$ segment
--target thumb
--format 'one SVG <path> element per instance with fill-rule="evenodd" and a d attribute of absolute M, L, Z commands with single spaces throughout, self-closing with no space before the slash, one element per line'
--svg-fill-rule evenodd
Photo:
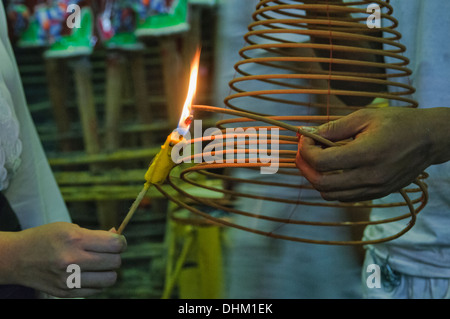
<path fill-rule="evenodd" d="M 359 133 L 361 132 L 363 128 L 357 118 L 351 114 L 337 120 L 326 123 L 317 127 L 317 134 L 331 141 L 340 141 L 355 137 Z"/>

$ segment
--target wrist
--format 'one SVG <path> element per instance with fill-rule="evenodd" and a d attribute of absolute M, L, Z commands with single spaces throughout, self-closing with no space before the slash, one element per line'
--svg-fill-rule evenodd
<path fill-rule="evenodd" d="M 21 232 L 0 232 L 0 284 L 20 284 L 19 276 L 17 276 L 20 262 L 20 254 L 22 254 L 21 241 Z"/>
<path fill-rule="evenodd" d="M 440 164 L 450 160 L 450 132 L 449 128 L 450 116 L 450 108 L 441 107 L 439 108 L 434 108 L 424 110 L 428 113 L 425 130 L 431 146 L 430 151 L 430 159 L 433 164 Z"/>

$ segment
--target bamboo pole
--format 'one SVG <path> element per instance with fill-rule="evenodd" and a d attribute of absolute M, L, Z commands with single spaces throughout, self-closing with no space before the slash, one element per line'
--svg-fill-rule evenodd
<path fill-rule="evenodd" d="M 122 97 L 122 89 L 123 85 L 122 78 L 122 66 L 125 58 L 118 52 L 108 52 L 107 54 L 106 75 L 107 73 L 106 82 L 106 94 L 105 113 L 104 148 L 107 152 L 116 151 L 120 146 L 120 134 L 119 125 L 121 117 Z"/>
<path fill-rule="evenodd" d="M 95 102 L 91 80 L 92 74 L 91 65 L 88 57 L 81 57 L 72 64 L 77 89 L 78 105 L 83 135 L 84 146 L 87 154 L 97 154 L 100 150 L 100 141 L 98 133 L 98 123 Z"/>
<path fill-rule="evenodd" d="M 89 57 L 85 56 L 78 59 L 72 64 L 74 73 L 77 90 L 78 100 L 78 108 L 80 116 L 83 134 L 84 145 L 86 153 L 90 155 L 99 153 L 101 149 L 100 138 L 98 132 L 98 123 L 95 103 L 92 84 L 92 69 Z M 109 229 L 117 225 L 117 218 L 109 212 L 111 208 L 106 201 L 97 201 L 97 215 L 101 230 L 102 229 Z M 96 172 L 101 170 L 100 166 L 92 164 L 90 167 L 92 171 Z"/>
<path fill-rule="evenodd" d="M 131 66 L 131 72 L 134 90 L 136 110 L 139 118 L 139 123 L 145 125 L 152 124 L 153 120 L 150 107 L 149 100 L 147 93 L 147 78 L 145 62 L 144 55 L 143 51 L 139 50 L 140 51 L 134 51 L 129 53 L 129 58 Z M 145 131 L 141 133 L 141 142 L 142 146 L 147 147 L 154 145 L 154 141 L 153 136 L 151 132 Z"/>
<path fill-rule="evenodd" d="M 70 117 L 67 109 L 66 100 L 67 88 L 65 78 L 65 71 L 66 69 L 65 64 L 58 59 L 45 59 L 46 76 L 47 80 L 49 96 L 51 102 L 51 106 L 58 134 L 58 135 L 66 137 L 70 129 Z M 60 149 L 64 152 L 70 151 L 71 147 L 70 143 L 65 137 L 59 141 Z"/>
<path fill-rule="evenodd" d="M 120 122 L 121 122 L 124 81 L 124 71 L 125 57 L 123 53 L 119 51 L 109 51 L 107 54 L 106 75 L 106 90 L 104 144 L 104 150 L 107 152 L 114 152 L 120 149 L 121 145 Z M 120 219 L 119 202 L 115 197 L 111 196 L 109 200 L 103 201 L 101 204 L 101 217 L 106 228 L 115 227 L 118 223 Z"/>
<path fill-rule="evenodd" d="M 201 47 L 201 18 L 202 8 L 198 6 L 191 6 L 190 11 L 189 18 L 190 30 L 183 35 L 183 63 L 186 69 L 184 72 L 185 74 L 189 75 L 189 66 L 195 53 L 197 48 Z"/>
<path fill-rule="evenodd" d="M 134 160 L 140 160 L 144 159 L 147 160 L 151 158 L 157 154 L 161 150 L 160 146 L 144 149 L 118 150 L 114 152 L 106 153 L 108 152 L 101 152 L 97 154 L 73 154 L 61 156 L 51 157 L 49 158 L 49 162 L 52 167 L 61 166 L 73 166 L 83 164 L 99 164 L 113 162 L 120 162 Z"/>
<path fill-rule="evenodd" d="M 177 127 L 183 104 L 183 100 L 186 96 L 186 95 L 181 84 L 182 76 L 182 58 L 178 52 L 177 43 L 177 38 L 173 36 L 169 37 L 162 37 L 160 40 L 160 46 L 163 72 L 163 76 L 166 100 L 167 100 L 167 110 L 168 122 L 170 127 Z"/>

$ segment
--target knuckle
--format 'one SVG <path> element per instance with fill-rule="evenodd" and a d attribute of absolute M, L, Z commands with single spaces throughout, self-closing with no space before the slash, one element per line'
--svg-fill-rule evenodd
<path fill-rule="evenodd" d="M 321 133 L 325 135 L 326 136 L 333 133 L 336 129 L 336 125 L 337 126 L 335 121 L 331 121 L 326 123 L 321 127 Z"/>
<path fill-rule="evenodd" d="M 55 261 L 55 265 L 58 270 L 66 271 L 69 265 L 76 263 L 75 259 L 70 255 L 68 254 L 63 254 Z"/>
<path fill-rule="evenodd" d="M 71 228 L 70 230 L 66 231 L 60 233 L 58 239 L 66 245 L 73 246 L 75 246 L 79 244 L 82 240 L 82 236 L 80 232 L 77 228 Z"/>

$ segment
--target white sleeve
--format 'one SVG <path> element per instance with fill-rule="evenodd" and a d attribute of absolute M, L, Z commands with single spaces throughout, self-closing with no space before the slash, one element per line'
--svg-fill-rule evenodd
<path fill-rule="evenodd" d="M 19 138 L 19 124 L 12 106 L 5 97 L 3 93 L 5 90 L 5 86 L 0 73 L 0 191 L 3 191 L 8 188 L 10 180 L 19 167 L 21 161 L 20 157 L 22 149 L 21 141 Z"/>
<path fill-rule="evenodd" d="M 51 170 L 27 106 L 21 80 L 11 45 L 7 37 L 5 12 L 1 1 L 0 4 L 0 80 L 3 97 L 13 105 L 19 125 L 19 136 L 22 145 L 21 162 L 4 193 L 11 205 L 24 229 L 58 221 L 70 221 L 70 216 Z"/>

